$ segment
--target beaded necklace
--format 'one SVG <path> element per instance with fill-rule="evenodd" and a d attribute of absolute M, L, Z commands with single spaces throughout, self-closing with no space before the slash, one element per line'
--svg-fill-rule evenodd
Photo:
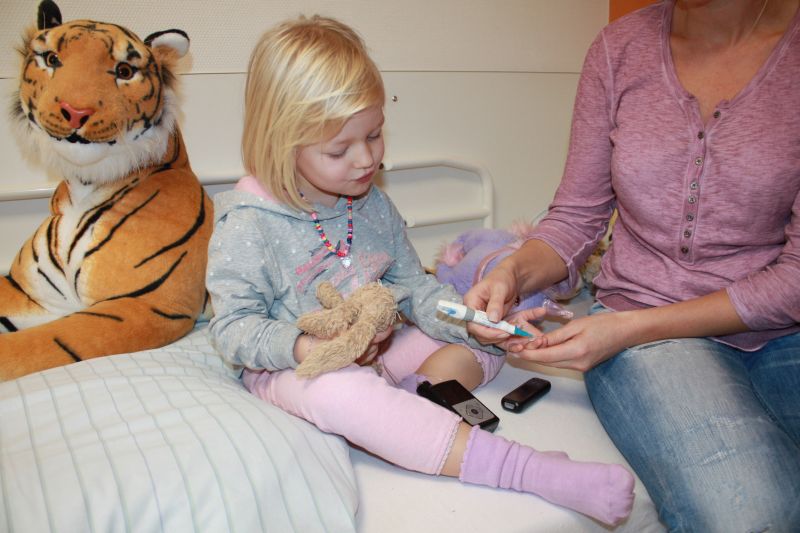
<path fill-rule="evenodd" d="M 344 267 L 349 267 L 352 259 L 348 256 L 352 242 L 353 236 L 353 200 L 352 196 L 347 196 L 347 233 L 346 242 L 343 250 L 333 246 L 329 240 L 320 222 L 316 211 L 312 211 L 310 215 L 314 223 L 317 232 L 323 245 L 329 252 L 334 253 L 340 258 Z"/>

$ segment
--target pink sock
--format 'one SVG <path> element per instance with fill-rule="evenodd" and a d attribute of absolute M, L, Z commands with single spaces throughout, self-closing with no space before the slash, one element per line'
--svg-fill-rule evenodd
<path fill-rule="evenodd" d="M 555 504 L 575 510 L 610 525 L 616 525 L 630 514 L 634 498 L 634 478 L 623 466 L 612 464 L 584 463 L 571 460 L 566 455 L 543 453 L 474 427 L 471 432 L 461 467 L 460 480 L 464 482 L 511 489 L 535 494 Z"/>

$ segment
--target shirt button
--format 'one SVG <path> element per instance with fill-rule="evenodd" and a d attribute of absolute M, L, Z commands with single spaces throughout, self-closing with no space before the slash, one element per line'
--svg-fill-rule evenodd
<path fill-rule="evenodd" d="M 688 201 L 691 205 L 692 204 L 696 203 L 697 200 L 695 196 L 691 195 L 688 197 Z"/>
<path fill-rule="evenodd" d="M 684 246 L 682 246 L 680 250 L 683 254 L 687 254 L 689 250 L 688 247 Z"/>
<path fill-rule="evenodd" d="M 695 165 L 699 166 L 703 164 L 703 158 L 701 157 L 697 157 L 694 161 Z"/>
<path fill-rule="evenodd" d="M 721 112 L 718 110 L 716 110 L 713 115 L 714 118 L 717 119 L 721 116 Z"/>
<path fill-rule="evenodd" d="M 698 187 L 698 183 L 696 182 L 692 182 L 690 185 L 690 189 L 692 190 L 696 190 Z"/>
<path fill-rule="evenodd" d="M 686 220 L 691 222 L 692 221 L 694 220 L 694 216 L 691 214 L 687 214 L 686 216 Z"/>
<path fill-rule="evenodd" d="M 691 231 L 689 230 L 685 230 L 683 234 L 683 235 L 685 238 L 689 238 L 691 235 Z"/>
<path fill-rule="evenodd" d="M 698 139 L 702 140 L 704 137 L 704 133 L 703 131 L 699 131 L 697 135 Z"/>

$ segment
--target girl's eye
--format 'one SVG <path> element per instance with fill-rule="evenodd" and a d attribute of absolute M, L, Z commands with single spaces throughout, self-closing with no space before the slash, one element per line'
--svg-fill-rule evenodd
<path fill-rule="evenodd" d="M 117 65 L 115 70 L 115 74 L 118 79 L 127 80 L 132 79 L 136 72 L 137 68 L 127 63 L 122 62 Z"/>
<path fill-rule="evenodd" d="M 381 137 L 382 133 L 381 131 L 378 132 L 372 135 L 368 136 L 368 140 L 369 140 L 373 141 L 378 139 Z"/>
<path fill-rule="evenodd" d="M 48 67 L 55 68 L 62 66 L 62 64 L 58 56 L 55 52 L 49 51 L 43 54 L 43 58 L 45 63 Z"/>
<path fill-rule="evenodd" d="M 347 150 L 344 150 L 339 152 L 333 153 L 328 153 L 327 156 L 333 159 L 338 159 L 344 156 L 346 151 Z"/>

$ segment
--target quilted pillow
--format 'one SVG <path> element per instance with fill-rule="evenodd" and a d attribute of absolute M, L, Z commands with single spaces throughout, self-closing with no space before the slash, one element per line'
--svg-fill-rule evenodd
<path fill-rule="evenodd" d="M 26 376 L 0 385 L 0 531 L 139 531 L 276 531 L 321 532 L 354 531 L 357 491 L 346 442 L 251 396 L 241 385 L 233 368 L 227 367 L 208 344 L 204 330 L 197 330 L 179 342 L 160 349 L 95 359 Z"/>

